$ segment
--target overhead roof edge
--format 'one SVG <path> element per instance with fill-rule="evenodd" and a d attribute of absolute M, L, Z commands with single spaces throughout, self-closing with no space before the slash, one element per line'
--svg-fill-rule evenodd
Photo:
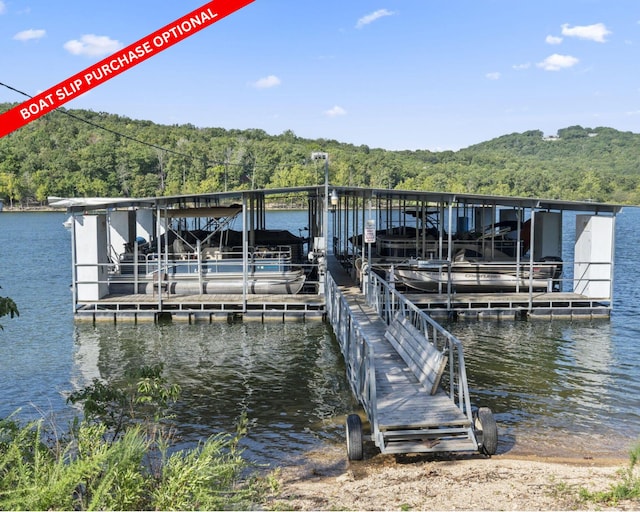
<path fill-rule="evenodd" d="M 442 192 L 438 192 L 339 186 L 327 185 L 339 195 L 368 199 L 376 197 L 398 200 L 431 202 L 449 204 L 490 205 L 539 209 L 578 211 L 615 214 L 623 209 L 626 205 L 588 201 L 568 201 L 555 199 L 503 196 Z M 241 203 L 244 197 L 296 194 L 305 194 L 319 196 L 324 194 L 325 184 L 315 186 L 220 192 L 139 198 L 71 198 L 49 197 L 49 206 L 56 208 L 65 208 L 71 212 L 93 211 L 108 209 L 145 207 L 174 208 L 213 206 L 225 206 Z"/>

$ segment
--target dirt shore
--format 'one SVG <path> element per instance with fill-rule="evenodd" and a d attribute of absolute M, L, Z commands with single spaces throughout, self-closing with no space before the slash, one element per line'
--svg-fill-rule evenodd
<path fill-rule="evenodd" d="M 628 459 L 577 459 L 541 458 L 530 456 L 497 455 L 490 458 L 481 456 L 454 457 L 373 455 L 360 462 L 348 462 L 344 450 L 337 447 L 329 447 L 324 451 L 309 453 L 305 460 L 278 470 L 279 489 L 265 506 L 273 510 L 517 510 L 631 510 L 640 508 L 640 501 L 623 501 L 614 505 L 585 501 L 580 498 L 580 490 L 585 489 L 592 492 L 608 490 L 614 484 L 621 481 L 620 470 L 628 468 Z"/>

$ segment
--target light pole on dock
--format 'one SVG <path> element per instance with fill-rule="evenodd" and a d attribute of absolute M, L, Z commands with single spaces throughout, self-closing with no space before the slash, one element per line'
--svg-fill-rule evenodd
<path fill-rule="evenodd" d="M 327 263 L 328 243 L 328 220 L 329 198 L 329 155 L 325 152 L 312 152 L 311 157 L 312 160 L 325 160 L 324 169 L 325 173 L 324 180 L 323 217 L 322 228 L 322 238 L 319 249 L 321 253 L 318 259 L 319 294 L 324 294 L 325 279 L 324 278 Z"/>

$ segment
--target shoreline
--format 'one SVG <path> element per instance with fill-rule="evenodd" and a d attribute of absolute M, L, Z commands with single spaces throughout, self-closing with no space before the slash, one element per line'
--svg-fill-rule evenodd
<path fill-rule="evenodd" d="M 67 208 L 55 208 L 48 206 L 15 207 L 10 207 L 5 204 L 0 210 L 0 214 L 3 213 L 67 213 Z M 265 211 L 307 211 L 302 207 L 290 207 L 285 205 L 279 206 L 270 205 L 265 207 Z"/>
<path fill-rule="evenodd" d="M 510 453 L 486 457 L 481 455 L 451 456 L 424 455 L 402 456 L 370 454 L 362 461 L 348 461 L 343 447 L 329 446 L 324 449 L 309 453 L 303 461 L 298 460 L 275 471 L 279 486 L 266 503 L 267 509 L 290 510 L 574 510 L 616 510 L 637 509 L 640 505 L 637 500 L 620 501 L 615 505 L 586 500 L 581 497 L 581 490 L 592 492 L 606 491 L 621 481 L 620 470 L 629 467 L 629 460 L 613 456 L 599 457 L 542 456 Z"/>

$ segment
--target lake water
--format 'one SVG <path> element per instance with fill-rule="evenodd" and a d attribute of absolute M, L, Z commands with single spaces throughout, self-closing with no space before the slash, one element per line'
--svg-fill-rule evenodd
<path fill-rule="evenodd" d="M 3 390 L 0 417 L 17 412 L 24 419 L 52 416 L 62 425 L 79 412 L 66 404 L 66 395 L 98 378 L 116 381 L 127 368 L 164 362 L 166 376 L 181 385 L 183 392 L 175 412 L 185 443 L 191 443 L 220 431 L 232 430 L 237 417 L 246 412 L 252 428 L 244 442 L 249 457 L 266 464 L 286 464 L 327 443 L 344 443 L 344 416 L 357 408 L 344 375 L 344 366 L 335 340 L 324 323 L 254 324 L 98 324 L 74 323 L 69 288 L 71 277 L 70 235 L 63 227 L 64 213 L 8 213 L 0 213 L 0 252 L 2 264 L 0 295 L 12 297 L 20 308 L 20 318 L 0 320 L 0 384 Z M 614 290 L 615 300 L 611 321 L 569 321 L 456 322 L 446 326 L 463 341 L 473 404 L 491 406 L 499 425 L 499 452 L 536 453 L 544 455 L 625 456 L 630 446 L 640 435 L 640 320 L 637 314 L 639 295 L 637 284 L 640 265 L 637 233 L 640 211 L 629 208 L 618 216 Z M 268 227 L 284 227 L 296 234 L 305 224 L 305 214 L 269 213 Z"/>

